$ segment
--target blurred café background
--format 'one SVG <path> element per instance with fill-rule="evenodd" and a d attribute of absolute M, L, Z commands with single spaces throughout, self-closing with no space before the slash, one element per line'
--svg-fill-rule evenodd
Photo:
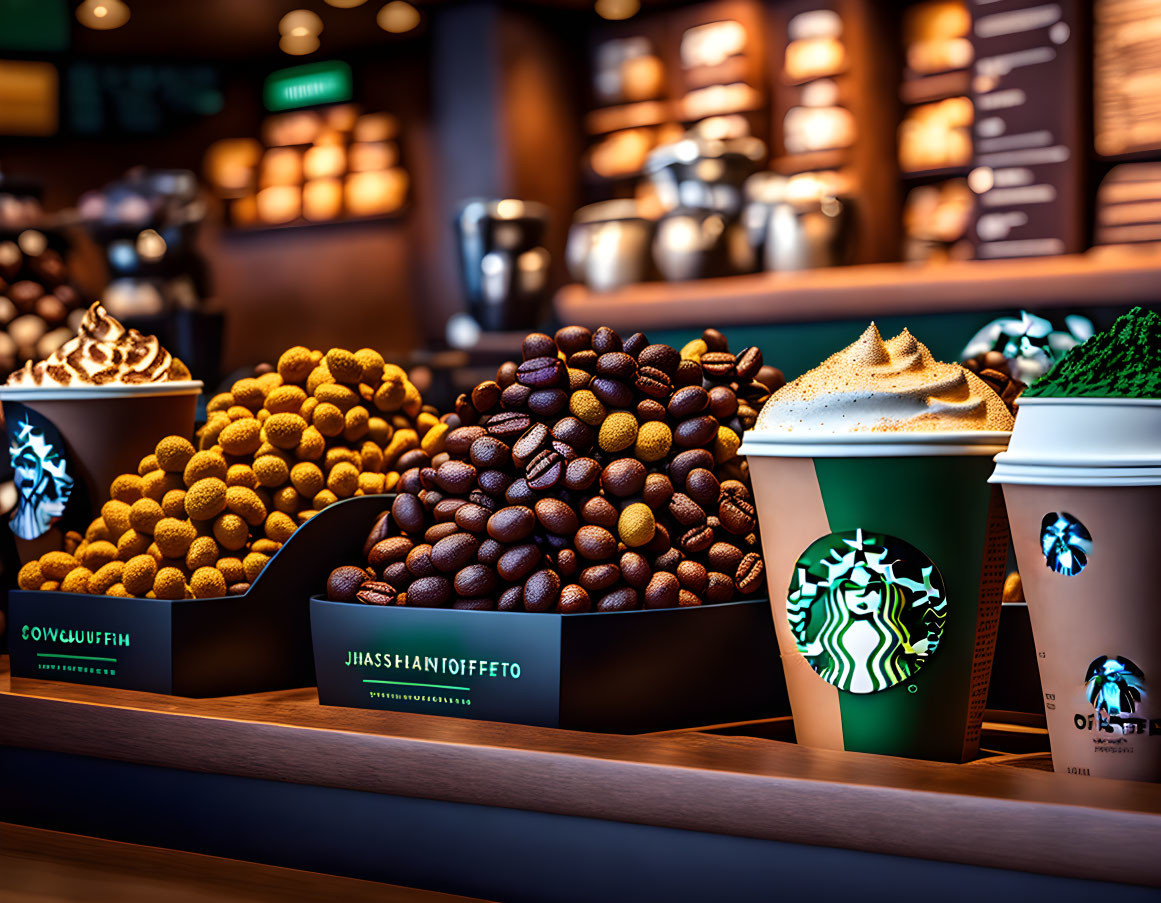
<path fill-rule="evenodd" d="M 0 0 L 0 370 L 44 356 L 68 337 L 86 303 L 102 297 L 113 314 L 156 334 L 211 387 L 295 344 L 376 347 L 409 367 L 441 408 L 517 349 L 522 331 L 570 321 L 646 330 L 653 340 L 681 342 L 710 324 L 760 347 L 791 377 L 856 336 L 872 317 L 887 331 L 908 324 L 944 359 L 1006 346 L 1011 356 L 1054 335 L 1080 337 L 1134 303 L 1154 302 L 1161 259 L 1161 4 L 1150 0 L 919 0 L 796 0 L 472 2 L 382 0 Z"/>

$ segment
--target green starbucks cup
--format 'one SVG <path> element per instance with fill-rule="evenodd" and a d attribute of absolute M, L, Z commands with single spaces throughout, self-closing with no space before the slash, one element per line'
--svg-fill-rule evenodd
<path fill-rule="evenodd" d="M 798 741 L 807 746 L 959 762 L 976 756 L 997 630 L 1008 546 L 1007 522 L 1001 494 L 988 484 L 994 456 L 1007 447 L 1011 417 L 993 391 L 958 365 L 938 364 L 907 332 L 885 344 L 875 331 L 774 395 L 740 450 L 747 457 L 760 524 L 771 605 Z"/>

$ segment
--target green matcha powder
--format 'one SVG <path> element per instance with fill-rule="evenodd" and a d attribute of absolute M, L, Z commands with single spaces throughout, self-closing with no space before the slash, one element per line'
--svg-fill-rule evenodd
<path fill-rule="evenodd" d="M 1136 307 L 1117 319 L 1109 331 L 1096 334 L 1085 342 L 1072 348 L 1053 368 L 1023 393 L 1027 397 L 1092 397 L 1161 398 L 1161 315 L 1153 311 Z"/>

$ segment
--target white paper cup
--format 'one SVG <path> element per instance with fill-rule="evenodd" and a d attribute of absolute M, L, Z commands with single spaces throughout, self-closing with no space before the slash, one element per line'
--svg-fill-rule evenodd
<path fill-rule="evenodd" d="M 1021 398 L 1011 448 L 997 457 L 992 482 L 1003 484 L 1014 544 L 1035 640 L 1055 771 L 1074 776 L 1161 781 L 1161 601 L 1154 572 L 1159 552 L 1155 525 L 1161 513 L 1161 399 L 1041 398 Z"/>

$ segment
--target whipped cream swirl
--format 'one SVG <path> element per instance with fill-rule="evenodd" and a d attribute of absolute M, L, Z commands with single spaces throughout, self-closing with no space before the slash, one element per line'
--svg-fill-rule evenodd
<path fill-rule="evenodd" d="M 6 383 L 10 386 L 28 387 L 57 386 L 65 387 L 127 385 L 189 380 L 191 375 L 184 364 L 163 348 L 156 336 L 147 336 L 134 329 L 127 329 L 97 302 L 86 311 L 77 335 L 64 344 L 46 360 L 37 363 L 27 362 L 24 367 L 11 374 Z"/>
<path fill-rule="evenodd" d="M 754 427 L 758 431 L 830 434 L 867 431 L 890 432 L 913 432 L 955 430 L 1011 430 L 1014 420 L 999 395 L 974 374 L 957 364 L 936 362 L 928 349 L 906 330 L 885 342 L 873 322 L 856 342 L 828 358 L 822 364 L 779 389 L 765 404 Z"/>

